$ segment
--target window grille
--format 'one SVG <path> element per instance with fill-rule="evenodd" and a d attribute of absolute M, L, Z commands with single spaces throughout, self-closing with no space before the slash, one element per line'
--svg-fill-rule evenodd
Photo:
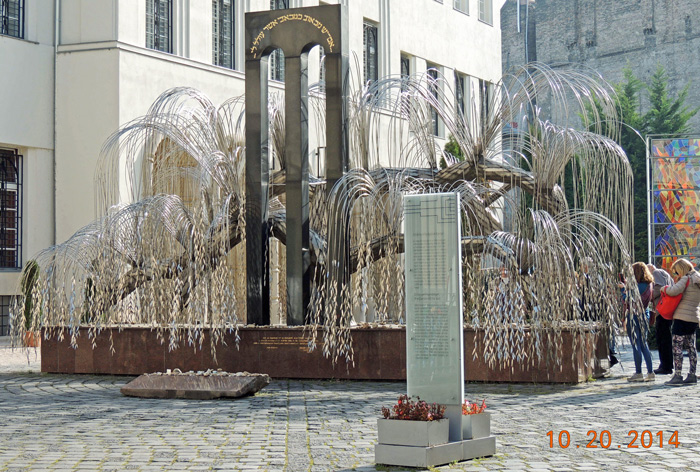
<path fill-rule="evenodd" d="M 15 150 L 0 149 L 0 269 L 21 269 L 22 246 L 21 242 L 22 202 L 22 156 Z"/>
<path fill-rule="evenodd" d="M 172 0 L 146 0 L 146 46 L 151 49 L 157 50 L 169 53 L 173 53 L 172 40 Z"/>
<path fill-rule="evenodd" d="M 365 83 L 378 80 L 378 29 L 376 25 L 366 22 L 365 21 L 363 32 L 363 51 L 364 75 Z"/>
<path fill-rule="evenodd" d="M 235 67 L 234 37 L 235 29 L 234 0 L 212 0 L 212 25 L 213 39 L 212 43 L 213 59 L 212 57 L 213 64 L 231 69 Z"/>
<path fill-rule="evenodd" d="M 5 35 L 20 38 L 24 38 L 24 0 L 0 0 L 0 35 Z"/>
<path fill-rule="evenodd" d="M 489 24 L 493 24 L 493 11 L 492 0 L 479 0 L 479 20 Z"/>
<path fill-rule="evenodd" d="M 9 317 L 10 305 L 12 296 L 0 296 L 0 336 L 6 336 L 10 335 Z"/>
<path fill-rule="evenodd" d="M 469 13 L 468 2 L 468 0 L 454 0 L 454 9 L 464 13 L 467 14 Z"/>
<path fill-rule="evenodd" d="M 428 67 L 429 67 L 427 72 L 429 77 L 428 82 L 429 90 L 437 102 L 439 100 L 438 81 L 438 71 L 435 66 L 429 64 Z M 437 111 L 435 107 L 431 106 L 432 131 L 434 136 L 439 136 L 439 119 Z"/>
<path fill-rule="evenodd" d="M 285 80 L 284 54 L 280 49 L 273 51 L 269 58 L 270 68 L 270 79 L 282 82 Z M 288 0 L 270 0 L 270 10 L 289 9 L 289 4 Z"/>

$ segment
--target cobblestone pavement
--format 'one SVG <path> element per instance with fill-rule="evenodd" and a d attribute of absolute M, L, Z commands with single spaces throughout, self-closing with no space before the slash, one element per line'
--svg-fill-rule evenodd
<path fill-rule="evenodd" d="M 20 351 L 13 352 L 0 345 L 0 471 L 49 470 L 63 471 L 182 470 L 279 470 L 296 471 L 357 470 L 395 470 L 373 464 L 373 450 L 376 439 L 376 419 L 382 406 L 391 404 L 405 389 L 405 383 L 276 380 L 255 396 L 231 401 L 155 400 L 121 397 L 119 389 L 130 377 L 44 375 L 26 370 L 37 370 L 37 358 Z M 629 384 L 625 379 L 632 369 L 629 351 L 623 355 L 624 374 L 617 365 L 611 377 L 576 386 L 469 384 L 465 387 L 469 399 L 485 398 L 493 415 L 492 430 L 497 439 L 497 456 L 444 466 L 438 470 L 544 470 L 567 471 L 604 470 L 644 471 L 661 470 L 700 470 L 700 387 L 664 388 L 663 377 L 653 383 Z M 610 431 L 610 448 L 600 448 L 601 431 Z M 571 441 L 567 449 L 559 446 L 560 431 L 567 431 Z M 667 444 L 676 430 L 680 447 Z M 593 437 L 595 431 L 595 449 L 585 447 Z M 554 447 L 550 447 L 549 431 L 553 431 Z M 659 431 L 663 431 L 663 447 L 659 447 Z M 560 434 L 566 445 L 567 433 Z"/>

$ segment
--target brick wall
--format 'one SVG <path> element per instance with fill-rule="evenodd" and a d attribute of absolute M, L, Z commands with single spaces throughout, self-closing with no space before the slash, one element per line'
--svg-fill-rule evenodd
<path fill-rule="evenodd" d="M 665 68 L 669 76 L 669 90 L 675 96 L 687 83 L 691 83 L 687 103 L 692 107 L 700 104 L 700 3 L 694 0 L 536 0 L 529 10 L 530 57 L 535 55 L 537 60 L 551 65 L 566 62 L 577 62 L 596 70 L 609 82 L 622 81 L 622 69 L 628 64 L 637 77 L 647 83 L 659 63 Z M 525 0 L 521 0 L 521 31 L 517 32 L 517 18 L 518 0 L 507 0 L 501 12 L 503 63 L 504 73 L 511 67 L 525 64 Z M 700 132 L 700 116 L 696 115 L 691 122 L 694 133 Z M 647 103 L 643 100 L 642 106 L 645 111 Z"/>

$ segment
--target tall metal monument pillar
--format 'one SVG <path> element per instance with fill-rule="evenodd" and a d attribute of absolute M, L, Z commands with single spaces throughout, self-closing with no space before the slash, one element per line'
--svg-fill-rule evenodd
<path fill-rule="evenodd" d="M 325 50 L 326 84 L 326 170 L 327 192 L 348 168 L 347 113 L 344 82 L 348 72 L 348 44 L 347 7 L 342 5 L 325 6 L 246 13 L 246 220 L 247 304 L 247 322 L 262 325 L 270 323 L 269 290 L 269 232 L 268 213 L 269 163 L 267 62 L 269 54 L 276 49 L 283 49 L 285 60 L 285 159 L 287 164 L 286 185 L 287 320 L 290 325 L 304 325 L 310 299 L 311 287 L 309 239 L 308 128 L 308 53 L 314 46 L 321 45 Z"/>

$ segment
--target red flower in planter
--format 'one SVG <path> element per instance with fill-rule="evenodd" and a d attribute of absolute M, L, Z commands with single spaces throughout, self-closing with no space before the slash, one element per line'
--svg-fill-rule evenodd
<path fill-rule="evenodd" d="M 440 404 L 435 403 L 429 404 L 416 396 L 416 401 L 412 401 L 408 395 L 400 395 L 396 404 L 390 409 L 382 406 L 382 414 L 385 419 L 411 420 L 414 421 L 429 421 L 444 419 L 445 406 Z"/>
<path fill-rule="evenodd" d="M 480 406 L 477 402 L 470 403 L 466 398 L 462 406 L 462 415 L 469 415 L 482 413 L 486 408 L 486 404 L 484 399 Z"/>

